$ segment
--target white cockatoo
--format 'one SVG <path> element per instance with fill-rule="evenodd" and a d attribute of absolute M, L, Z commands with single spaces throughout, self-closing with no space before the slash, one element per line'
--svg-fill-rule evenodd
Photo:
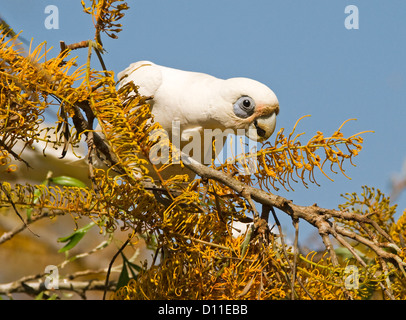
<path fill-rule="evenodd" d="M 277 97 L 269 87 L 257 81 L 246 78 L 233 78 L 224 80 L 202 73 L 184 71 L 158 65 L 148 61 L 141 61 L 134 63 L 118 74 L 119 88 L 130 81 L 139 87 L 139 93 L 150 98 L 148 102 L 155 120 L 168 132 L 169 139 L 172 137 L 174 125 L 178 124 L 183 147 L 189 138 L 199 136 L 203 156 L 212 147 L 211 140 L 225 130 L 242 131 L 249 138 L 255 141 L 266 140 L 274 132 L 276 124 L 276 117 L 279 111 L 279 105 Z M 83 178 L 87 176 L 85 160 L 81 162 L 73 155 L 66 155 L 64 159 L 59 159 L 61 154 L 54 150 L 43 155 L 44 146 L 39 143 L 34 144 L 35 150 L 27 150 L 21 156 L 30 164 L 31 168 L 27 168 L 21 162 L 17 171 L 13 173 L 0 173 L 0 180 L 23 180 L 32 181 L 34 177 L 42 181 L 49 170 L 59 175 L 74 176 Z M 210 137 L 209 143 L 203 141 L 206 130 L 217 130 L 216 134 Z M 169 174 L 190 173 L 181 170 L 169 170 Z M 203 158 L 197 160 L 203 163 Z M 174 167 L 180 169 L 179 165 Z"/>
<path fill-rule="evenodd" d="M 175 69 L 158 65 L 148 61 L 141 61 L 134 63 L 118 74 L 119 87 L 131 81 L 139 87 L 139 93 L 144 96 L 152 97 L 150 104 L 156 121 L 167 131 L 171 133 L 172 121 L 176 119 L 180 121 L 181 130 L 225 129 L 245 129 L 248 137 L 253 140 L 266 140 L 274 132 L 276 124 L 276 117 L 279 111 L 279 102 L 273 91 L 265 85 L 257 81 L 246 78 L 232 78 L 225 80 L 206 74 Z"/>
<path fill-rule="evenodd" d="M 201 163 L 210 164 L 213 157 L 212 152 L 212 140 L 216 139 L 216 154 L 220 152 L 223 145 L 223 140 L 230 132 L 236 134 L 242 133 L 252 140 L 259 141 L 268 139 L 275 130 L 276 122 L 276 117 L 279 112 L 279 102 L 273 91 L 265 85 L 255 80 L 240 77 L 223 80 L 207 74 L 187 71 L 161 66 L 149 61 L 140 61 L 134 63 L 118 74 L 119 86 L 122 86 L 131 81 L 139 87 L 139 93 L 143 96 L 152 97 L 149 101 L 154 118 L 164 129 L 174 145 L 175 129 L 179 131 L 181 140 L 179 146 L 182 152 L 189 140 L 198 138 L 198 147 L 193 150 L 193 158 Z M 175 174 L 190 173 L 179 166 L 174 166 L 168 171 L 169 175 Z M 222 140 L 219 147 L 217 140 Z"/>

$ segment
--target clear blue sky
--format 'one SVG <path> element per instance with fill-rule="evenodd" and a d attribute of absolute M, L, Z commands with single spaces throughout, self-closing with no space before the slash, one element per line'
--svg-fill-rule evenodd
<path fill-rule="evenodd" d="M 298 118 L 309 113 L 313 116 L 302 121 L 298 129 L 307 133 L 303 142 L 318 130 L 330 135 L 348 118 L 358 118 L 345 126 L 344 132 L 347 136 L 366 129 L 376 132 L 364 135 L 364 149 L 354 161 L 357 167 L 346 164 L 346 172 L 353 180 L 349 180 L 340 174 L 331 176 L 335 181 L 331 182 L 318 174 L 320 186 L 310 185 L 308 190 L 299 184 L 289 193 L 281 190 L 280 194 L 302 205 L 310 205 L 316 202 L 319 206 L 334 208 L 342 202 L 341 192 L 360 192 L 362 184 L 375 187 L 389 194 L 391 176 L 400 171 L 406 158 L 405 129 L 406 121 L 406 0 L 381 1 L 369 0 L 360 1 L 290 0 L 259 1 L 225 0 L 192 1 L 188 0 L 141 0 L 127 2 L 131 8 L 122 21 L 124 30 L 116 41 L 103 37 L 106 50 L 105 61 L 109 69 L 119 72 L 132 62 L 145 59 L 167 66 L 208 73 L 223 78 L 242 76 L 259 80 L 272 88 L 279 98 L 281 111 L 278 118 L 277 129 L 284 127 L 288 132 Z M 46 40 L 49 46 L 55 46 L 54 55 L 59 51 L 59 40 L 70 43 L 93 38 L 92 19 L 82 12 L 80 1 L 52 0 L 16 0 L 10 1 L 0 0 L 0 14 L 17 30 L 24 30 L 22 36 L 28 39 L 34 38 L 36 44 Z M 343 24 L 347 15 L 343 12 L 347 5 L 356 5 L 359 10 L 359 30 L 347 30 Z M 47 16 L 44 12 L 46 5 L 56 5 L 59 10 L 59 30 L 46 29 L 43 22 Z M 398 216 L 406 207 L 406 191 L 398 199 Z M 301 226 L 304 233 L 312 231 L 302 221 Z M 287 226 L 291 223 L 280 214 L 281 219 Z"/>

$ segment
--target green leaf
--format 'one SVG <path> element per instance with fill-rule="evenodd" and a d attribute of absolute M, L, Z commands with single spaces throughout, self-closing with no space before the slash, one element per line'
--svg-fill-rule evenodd
<path fill-rule="evenodd" d="M 43 300 L 44 291 L 41 291 L 35 298 L 35 300 Z"/>
<path fill-rule="evenodd" d="M 65 252 L 71 249 L 76 246 L 83 237 L 95 224 L 96 223 L 92 222 L 87 225 L 77 230 L 70 235 L 66 237 L 58 238 L 57 241 L 60 242 L 67 242 L 67 243 L 64 247 L 57 251 L 60 253 Z"/>
<path fill-rule="evenodd" d="M 252 234 L 254 227 L 253 223 L 249 228 L 245 238 L 241 245 L 241 257 L 244 257 L 246 253 L 250 243 Z"/>
<path fill-rule="evenodd" d="M 123 262 L 122 269 L 120 273 L 117 285 L 117 289 L 118 289 L 128 284 L 129 280 L 130 280 L 127 268 L 127 264 L 124 260 Z"/>
<path fill-rule="evenodd" d="M 344 247 L 339 247 L 335 249 L 336 254 L 340 256 L 344 259 L 348 259 L 355 258 L 351 252 L 350 251 L 350 250 Z M 365 254 L 358 250 L 354 248 L 354 251 L 359 255 L 357 256 L 361 257 L 364 261 L 368 259 L 367 258 Z"/>
<path fill-rule="evenodd" d="M 35 298 L 35 300 L 45 300 L 43 299 L 50 300 L 56 300 L 60 297 L 57 296 L 59 295 L 53 294 L 50 296 L 43 291 L 41 291 Z"/>
<path fill-rule="evenodd" d="M 118 281 L 117 285 L 117 289 L 118 289 L 128 284 L 129 280 L 132 278 L 136 279 L 138 274 L 142 269 L 140 266 L 129 261 L 123 253 L 121 251 L 121 255 L 123 260 L 123 265 Z M 130 279 L 129 273 L 128 270 L 129 270 L 131 274 L 131 278 Z"/>
<path fill-rule="evenodd" d="M 85 188 L 87 187 L 86 184 L 78 179 L 72 177 L 66 176 L 57 176 L 59 177 L 55 177 L 49 178 L 49 182 L 59 185 L 65 186 L 68 187 L 74 187 Z"/>
<path fill-rule="evenodd" d="M 132 278 L 136 279 L 138 275 L 138 274 L 142 269 L 142 267 L 136 264 L 129 262 L 128 263 L 132 276 Z M 136 272 L 138 273 L 135 273 Z"/>

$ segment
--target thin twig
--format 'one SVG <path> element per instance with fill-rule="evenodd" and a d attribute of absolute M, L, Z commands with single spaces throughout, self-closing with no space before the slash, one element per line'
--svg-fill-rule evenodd
<path fill-rule="evenodd" d="M 130 241 L 131 241 L 132 237 L 129 237 L 119 249 L 115 254 L 109 264 L 105 281 L 105 289 L 104 291 L 102 300 L 105 300 L 106 296 L 107 288 L 109 282 L 109 278 L 111 271 L 113 265 L 115 261 L 119 254 L 123 251 Z"/>
<path fill-rule="evenodd" d="M 283 231 L 279 220 L 273 207 L 271 205 L 270 209 L 272 213 L 274 220 L 278 228 L 280 240 L 281 240 L 282 251 L 284 255 L 288 265 L 291 270 L 293 270 L 292 266 L 288 257 L 288 255 L 286 249 L 286 245 L 284 239 Z M 287 280 L 290 283 L 292 291 L 292 295 L 294 295 L 295 294 L 294 285 L 288 274 L 286 274 Z"/>
<path fill-rule="evenodd" d="M 99 280 L 77 281 L 71 281 L 66 279 L 58 283 L 58 290 L 70 291 L 78 293 L 81 291 L 98 290 L 96 291 L 102 290 L 106 291 L 115 290 L 113 289 L 116 285 L 116 282 L 111 282 L 106 284 L 104 281 Z M 9 295 L 13 293 L 29 293 L 35 296 L 42 292 L 46 289 L 43 281 L 28 282 L 27 280 L 20 280 L 20 281 L 4 284 L 0 284 L 0 293 L 4 294 Z"/>
<path fill-rule="evenodd" d="M 293 300 L 295 299 L 295 295 L 293 294 L 294 290 L 294 286 L 296 279 L 297 255 L 298 257 L 298 246 L 299 226 L 299 220 L 297 219 L 292 219 L 292 222 L 295 228 L 295 235 L 293 251 L 294 257 L 293 261 L 292 276 L 291 293 L 292 291 L 291 298 Z"/>
<path fill-rule="evenodd" d="M 2 191 L 3 191 L 7 198 L 9 203 L 11 204 L 15 212 L 19 218 L 23 223 L 24 224 L 24 228 L 27 228 L 31 233 L 37 237 L 39 237 L 39 235 L 35 233 L 30 229 L 28 225 L 22 217 L 18 211 L 16 206 L 9 193 L 4 186 L 3 183 L 0 183 L 0 187 Z M 22 228 L 21 230 L 23 230 Z M 18 232 L 20 232 L 19 230 Z"/>

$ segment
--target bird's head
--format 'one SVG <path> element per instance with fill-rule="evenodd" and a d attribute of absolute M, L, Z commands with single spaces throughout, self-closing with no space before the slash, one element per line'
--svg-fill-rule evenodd
<path fill-rule="evenodd" d="M 226 108 L 222 108 L 222 112 L 218 113 L 216 118 L 223 124 L 225 128 L 241 129 L 245 129 L 245 135 L 249 138 L 255 141 L 262 141 L 268 139 L 274 131 L 276 126 L 276 117 L 279 112 L 279 103 L 277 98 L 273 91 L 265 85 L 257 81 L 246 78 L 232 78 L 224 81 L 221 94 Z"/>

